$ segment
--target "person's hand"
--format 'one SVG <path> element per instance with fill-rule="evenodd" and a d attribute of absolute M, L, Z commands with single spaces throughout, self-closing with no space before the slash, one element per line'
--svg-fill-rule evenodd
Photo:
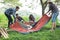
<path fill-rule="evenodd" d="M 50 11 L 48 12 L 46 12 L 50 14 L 52 12 Z"/>

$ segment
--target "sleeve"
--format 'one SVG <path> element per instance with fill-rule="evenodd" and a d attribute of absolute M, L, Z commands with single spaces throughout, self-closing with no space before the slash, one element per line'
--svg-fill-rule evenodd
<path fill-rule="evenodd" d="M 16 18 L 16 12 L 13 11 L 13 16 L 15 20 Z"/>
<path fill-rule="evenodd" d="M 16 12 L 13 12 L 14 22 L 16 22 Z"/>

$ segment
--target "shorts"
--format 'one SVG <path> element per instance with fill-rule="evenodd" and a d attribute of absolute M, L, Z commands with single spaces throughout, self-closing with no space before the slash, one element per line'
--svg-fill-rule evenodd
<path fill-rule="evenodd" d="M 55 13 L 53 13 L 52 16 L 52 22 L 56 22 L 57 17 L 59 13 L 57 12 Z"/>

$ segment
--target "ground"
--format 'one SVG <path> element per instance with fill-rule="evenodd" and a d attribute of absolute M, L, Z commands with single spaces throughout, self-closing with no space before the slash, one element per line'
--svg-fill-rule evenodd
<path fill-rule="evenodd" d="M 18 32 L 14 31 L 12 31 L 8 32 L 9 36 L 9 38 L 7 39 L 3 38 L 5 37 L 0 37 L 0 40 L 60 40 L 60 26 L 58 29 L 58 27 L 55 29 L 56 30 L 52 32 L 50 31 L 51 27 L 51 20 L 49 23 L 44 26 L 41 30 L 37 32 L 33 32 L 28 34 L 22 34 Z M 0 15 L 0 26 L 6 28 L 7 28 L 7 20 L 5 16 L 6 15 Z M 57 24 L 58 25 L 59 25 L 58 21 Z M 26 21 L 26 18 L 25 19 Z M 8 30 L 9 30 L 9 29 L 8 28 Z"/>

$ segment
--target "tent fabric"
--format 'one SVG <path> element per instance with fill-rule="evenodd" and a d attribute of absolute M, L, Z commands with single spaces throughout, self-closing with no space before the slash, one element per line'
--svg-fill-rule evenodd
<path fill-rule="evenodd" d="M 21 26 L 22 25 L 18 23 L 20 22 L 15 22 L 14 24 L 10 25 L 10 28 L 21 33 L 27 33 L 37 31 L 41 29 L 50 19 L 50 17 L 48 17 L 45 13 L 44 16 L 42 16 L 35 26 L 31 29 L 30 30 L 26 29 L 25 29 Z"/>

